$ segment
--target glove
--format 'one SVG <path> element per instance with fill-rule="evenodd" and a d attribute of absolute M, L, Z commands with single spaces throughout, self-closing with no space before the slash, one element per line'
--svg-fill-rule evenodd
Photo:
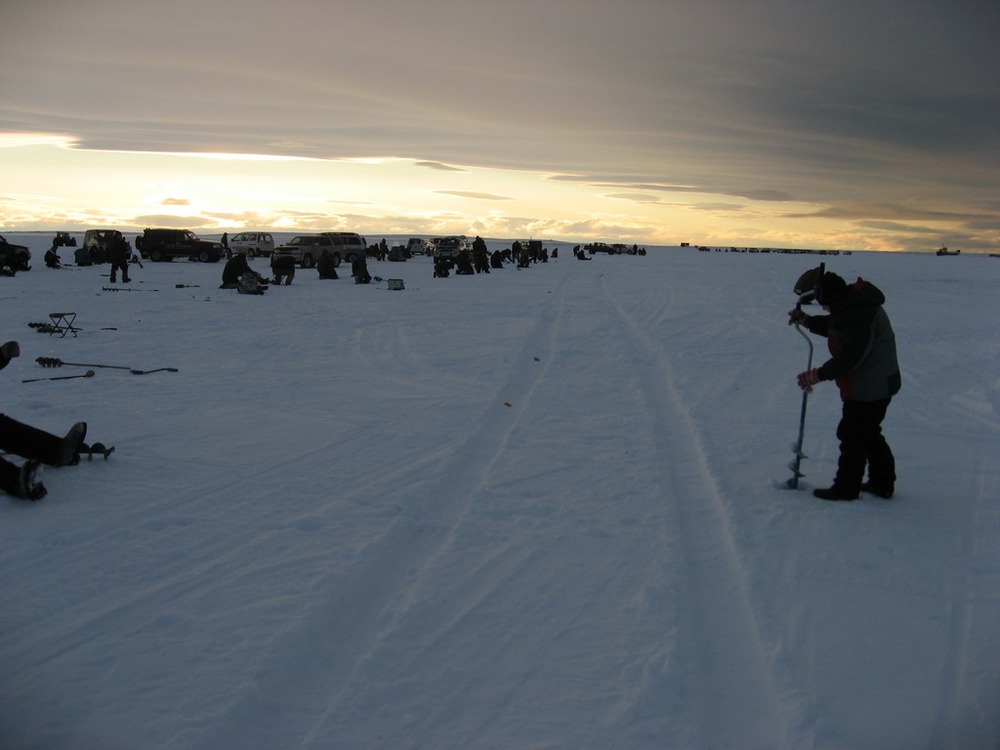
<path fill-rule="evenodd" d="M 790 311 L 789 312 L 789 318 L 788 325 L 799 324 L 808 325 L 808 323 L 811 318 L 809 315 L 802 311 L 800 307 L 797 307 Z"/>
<path fill-rule="evenodd" d="M 812 387 L 821 381 L 818 369 L 814 368 L 800 373 L 797 377 L 797 381 L 800 388 L 804 391 L 808 393 L 812 391 Z"/>

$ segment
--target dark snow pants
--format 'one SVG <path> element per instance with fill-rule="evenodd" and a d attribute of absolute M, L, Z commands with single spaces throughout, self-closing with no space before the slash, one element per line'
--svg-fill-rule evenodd
<path fill-rule="evenodd" d="M 857 493 L 863 481 L 866 465 L 870 484 L 882 491 L 893 492 L 896 477 L 894 456 L 882 433 L 881 426 L 891 399 L 874 401 L 847 401 L 843 403 L 842 418 L 837 429 L 837 436 L 840 441 L 840 456 L 834 485 L 848 493 Z"/>
<path fill-rule="evenodd" d="M 59 465 L 64 439 L 44 431 L 16 421 L 0 413 L 0 450 L 30 459 L 34 459 L 46 464 L 55 466 Z"/>
<path fill-rule="evenodd" d="M 122 277 L 122 281 L 126 283 L 130 281 L 128 274 L 128 260 L 122 261 L 112 261 L 109 279 L 111 283 L 116 283 L 116 272 L 120 270 Z"/>

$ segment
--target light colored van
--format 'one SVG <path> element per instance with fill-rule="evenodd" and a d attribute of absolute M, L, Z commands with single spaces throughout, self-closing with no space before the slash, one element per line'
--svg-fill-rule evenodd
<path fill-rule="evenodd" d="M 273 252 L 275 247 L 272 234 L 263 232 L 244 232 L 235 235 L 228 240 L 229 249 L 234 253 L 243 252 L 250 258 L 261 256 L 270 256 Z"/>

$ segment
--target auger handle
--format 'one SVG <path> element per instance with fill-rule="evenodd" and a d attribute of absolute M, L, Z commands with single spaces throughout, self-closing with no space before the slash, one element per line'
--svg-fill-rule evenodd
<path fill-rule="evenodd" d="M 50 357 L 37 357 L 36 362 L 43 367 L 55 368 L 65 366 L 71 366 L 90 367 L 128 370 L 132 368 L 121 366 L 114 366 L 102 364 L 80 363 L 65 362 L 58 358 Z"/>

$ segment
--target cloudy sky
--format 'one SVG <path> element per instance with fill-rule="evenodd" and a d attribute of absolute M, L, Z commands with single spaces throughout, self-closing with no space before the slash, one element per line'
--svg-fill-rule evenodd
<path fill-rule="evenodd" d="M 932 250 L 943 244 L 971 251 L 1000 251 L 1000 1 L 991 0 L 415 0 L 5 0 L 0 29 L 0 227 L 7 230 L 179 225 L 205 233 L 246 228 L 358 230 L 365 234 L 458 233 L 505 237 L 855 249 Z"/>

